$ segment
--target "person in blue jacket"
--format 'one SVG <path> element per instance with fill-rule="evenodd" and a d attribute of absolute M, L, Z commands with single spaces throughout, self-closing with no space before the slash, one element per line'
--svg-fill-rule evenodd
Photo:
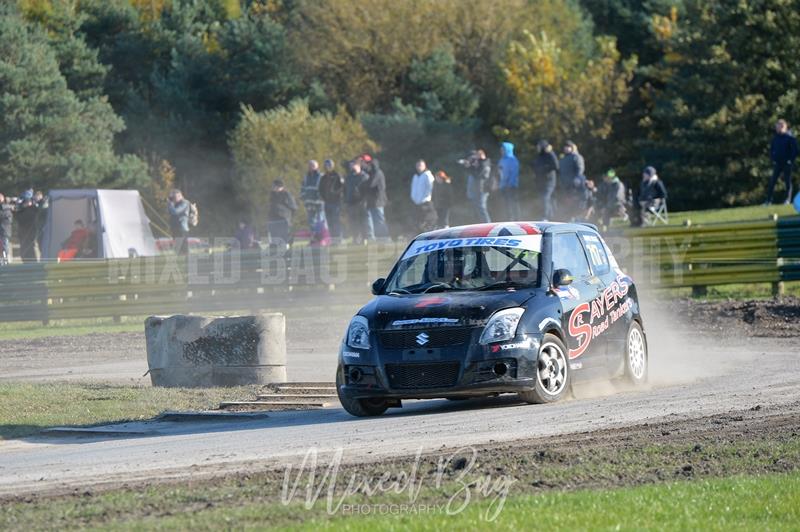
<path fill-rule="evenodd" d="M 501 158 L 498 164 L 499 182 L 499 191 L 504 199 L 506 219 L 510 221 L 516 221 L 520 220 L 519 188 L 519 162 L 514 153 L 514 144 L 504 141 L 501 145 Z"/>
<path fill-rule="evenodd" d="M 789 130 L 787 120 L 781 119 L 776 122 L 775 128 L 776 132 L 771 142 L 770 149 L 770 154 L 773 167 L 773 172 L 768 187 L 767 199 L 765 205 L 771 204 L 773 200 L 773 195 L 775 186 L 779 177 L 783 174 L 787 194 L 785 204 L 791 203 L 792 197 L 792 168 L 798 155 L 798 144 L 797 140 Z"/>

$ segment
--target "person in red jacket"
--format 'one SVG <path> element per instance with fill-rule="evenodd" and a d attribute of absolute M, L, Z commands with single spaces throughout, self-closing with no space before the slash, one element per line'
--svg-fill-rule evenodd
<path fill-rule="evenodd" d="M 80 218 L 74 222 L 74 228 L 69 237 L 63 242 L 62 247 L 57 256 L 59 262 L 69 261 L 79 257 L 85 256 L 85 251 L 88 246 L 91 233 L 89 229 L 85 227 L 84 223 Z"/>

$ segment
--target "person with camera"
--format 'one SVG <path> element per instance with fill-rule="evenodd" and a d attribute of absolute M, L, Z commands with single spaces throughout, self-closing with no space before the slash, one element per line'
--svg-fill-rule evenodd
<path fill-rule="evenodd" d="M 553 196 L 556 188 L 557 180 L 557 174 L 559 170 L 559 162 L 553 150 L 552 146 L 548 141 L 543 139 L 537 143 L 538 150 L 538 154 L 533 164 L 534 173 L 537 179 L 537 183 L 541 190 L 542 218 L 546 221 L 553 220 L 555 212 Z"/>
<path fill-rule="evenodd" d="M 490 194 L 491 166 L 491 162 L 486 155 L 484 150 L 480 149 L 472 151 L 466 159 L 457 161 L 468 170 L 467 186 L 467 197 L 477 210 L 479 219 L 482 223 L 490 223 L 491 219 L 488 210 L 488 199 Z"/>
<path fill-rule="evenodd" d="M 436 227 L 437 219 L 437 215 L 433 200 L 433 195 L 435 179 L 424 160 L 419 160 L 416 164 L 416 172 L 412 178 L 410 193 L 410 198 L 416 209 L 415 216 L 417 224 L 417 229 L 419 233 L 430 231 Z"/>
<path fill-rule="evenodd" d="M 0 192 L 0 264 L 8 264 L 11 259 L 11 243 L 12 227 L 14 214 L 14 210 L 13 198 L 7 198 Z"/>
<path fill-rule="evenodd" d="M 169 223 L 177 254 L 188 254 L 188 243 L 191 203 L 185 199 L 181 191 L 177 189 L 173 189 L 168 198 L 168 205 Z"/>

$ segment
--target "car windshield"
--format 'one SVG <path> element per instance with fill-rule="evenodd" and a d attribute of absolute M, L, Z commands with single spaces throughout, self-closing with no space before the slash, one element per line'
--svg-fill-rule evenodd
<path fill-rule="evenodd" d="M 450 248 L 420 253 L 410 256 L 406 254 L 385 284 L 385 293 L 394 295 L 462 290 L 501 290 L 536 286 L 538 282 L 540 254 L 538 250 L 512 248 L 497 246 L 468 246 Z"/>

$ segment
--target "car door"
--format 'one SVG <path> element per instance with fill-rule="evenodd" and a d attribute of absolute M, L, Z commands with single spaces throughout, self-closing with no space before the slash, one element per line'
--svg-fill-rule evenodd
<path fill-rule="evenodd" d="M 611 265 L 611 261 L 606 248 L 599 236 L 590 232 L 581 232 L 580 235 L 586 249 L 594 273 L 602 282 L 601 297 L 599 303 L 603 314 L 608 316 L 609 326 L 607 330 L 601 334 L 606 335 L 607 365 L 610 372 L 618 371 L 621 363 L 624 359 L 624 348 L 630 321 L 629 305 L 627 296 L 628 286 L 626 281 L 618 278 L 619 274 Z"/>
<path fill-rule="evenodd" d="M 606 354 L 605 343 L 594 338 L 597 304 L 596 300 L 600 294 L 599 282 L 591 270 L 583 244 L 576 232 L 561 232 L 553 235 L 552 245 L 553 271 L 567 268 L 575 279 L 570 285 L 556 289 L 556 293 L 561 301 L 563 326 L 566 335 L 571 367 L 575 369 L 594 370 L 602 372 L 606 370 Z"/>

